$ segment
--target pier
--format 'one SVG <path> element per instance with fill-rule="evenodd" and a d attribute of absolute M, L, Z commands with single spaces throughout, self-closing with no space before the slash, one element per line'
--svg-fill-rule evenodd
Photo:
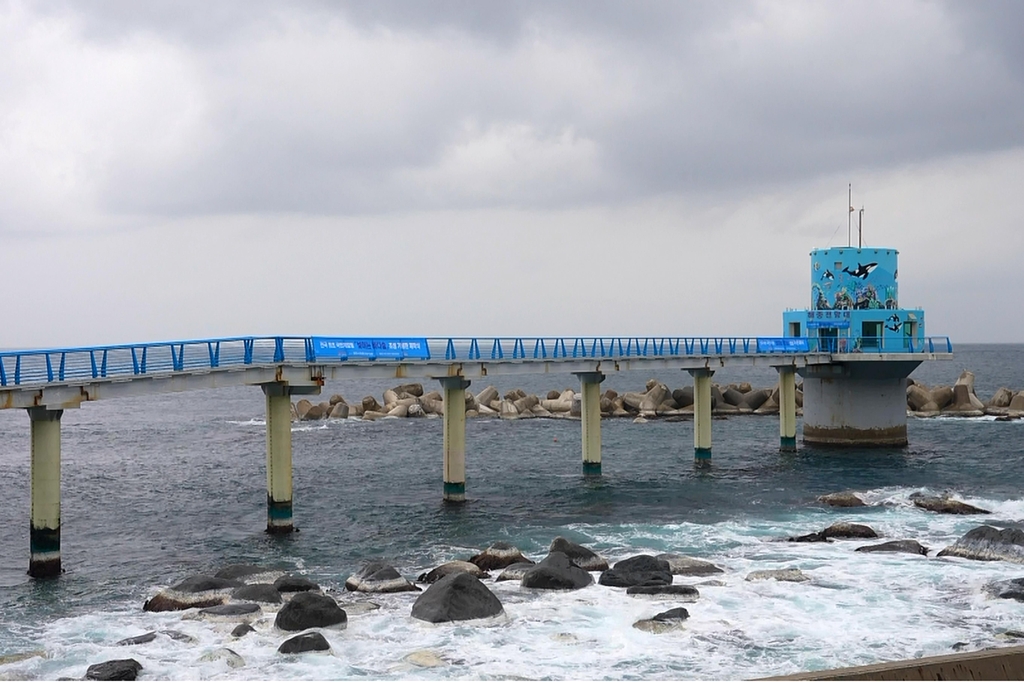
<path fill-rule="evenodd" d="M 29 573 L 36 578 L 60 575 L 60 423 L 63 412 L 97 400 L 236 386 L 261 388 L 266 398 L 267 532 L 286 533 L 293 531 L 291 396 L 319 394 L 325 382 L 352 379 L 421 379 L 438 382 L 444 396 L 444 433 L 442 449 L 442 497 L 450 503 L 464 502 L 466 475 L 465 391 L 476 378 L 540 373 L 576 376 L 580 383 L 583 474 L 601 474 L 600 384 L 608 374 L 633 370 L 672 370 L 691 374 L 694 387 L 693 441 L 695 466 L 710 466 L 712 450 L 711 379 L 716 369 L 731 366 L 773 367 L 780 375 L 780 450 L 796 449 L 795 375 L 830 375 L 833 383 L 863 367 L 896 364 L 908 373 L 922 361 L 952 358 L 952 345 L 947 337 L 920 337 L 893 353 L 884 343 L 870 352 L 846 352 L 815 337 L 553 337 L 371 338 L 278 336 L 210 339 L 123 345 L 0 352 L 0 409 L 25 409 L 31 423 L 31 517 Z M 815 397 L 810 393 L 804 398 L 807 411 Z M 869 403 L 872 396 L 856 394 L 855 399 Z M 905 430 L 906 407 L 900 408 Z"/>

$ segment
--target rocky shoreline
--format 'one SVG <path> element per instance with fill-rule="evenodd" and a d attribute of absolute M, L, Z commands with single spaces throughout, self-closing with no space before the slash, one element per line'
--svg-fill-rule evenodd
<path fill-rule="evenodd" d="M 407 383 L 385 390 L 380 398 L 365 395 L 360 401 L 351 403 L 339 394 L 332 395 L 329 400 L 317 403 L 302 399 L 292 404 L 293 421 L 358 418 L 362 419 L 439 417 L 444 413 L 443 397 L 439 391 L 425 392 L 421 383 Z M 1024 391 L 1001 388 L 986 402 L 976 396 L 974 373 L 964 370 L 953 385 L 940 385 L 930 388 L 912 378 L 907 381 L 907 415 L 918 417 L 956 416 L 961 417 L 993 416 L 1004 420 L 1024 418 Z M 528 419 L 533 418 L 580 418 L 581 394 L 572 388 L 550 391 L 542 396 L 514 389 L 502 395 L 494 386 L 488 386 L 476 394 L 466 390 L 466 418 Z M 663 419 L 668 421 L 692 419 L 694 411 L 693 385 L 673 389 L 651 378 L 642 390 L 620 393 L 607 389 L 600 397 L 601 418 L 627 418 L 636 421 Z M 721 385 L 712 383 L 712 414 L 717 417 L 737 415 L 779 415 L 779 384 L 769 388 L 756 388 L 746 382 Z M 802 415 L 803 398 L 802 383 L 798 383 L 796 392 L 797 414 Z"/>
<path fill-rule="evenodd" d="M 678 554 L 636 555 L 611 563 L 595 551 L 561 536 L 552 539 L 546 556 L 535 561 L 510 544 L 498 541 L 472 556 L 426 568 L 415 581 L 407 578 L 387 561 L 370 561 L 344 581 L 344 593 L 319 585 L 303 577 L 265 566 L 230 564 L 211 574 L 193 575 L 172 586 L 156 590 L 142 608 L 151 612 L 181 612 L 181 618 L 219 623 L 225 634 L 221 647 L 206 653 L 200 660 L 224 660 L 230 668 L 244 667 L 247 662 L 229 647 L 231 642 L 254 632 L 268 633 L 281 656 L 320 652 L 329 654 L 341 643 L 350 619 L 383 609 L 395 618 L 411 618 L 428 623 L 492 624 L 507 619 L 502 601 L 490 587 L 508 579 L 518 582 L 522 591 L 619 589 L 636 598 L 653 599 L 652 616 L 632 622 L 634 628 L 655 635 L 683 629 L 690 613 L 679 604 L 700 608 L 702 589 L 726 588 L 740 577 L 706 560 Z M 840 520 L 820 531 L 790 538 L 775 538 L 776 542 L 849 543 L 854 553 L 907 553 L 929 561 L 970 560 L 1024 564 L 1024 530 L 980 525 L 937 554 L 912 539 L 895 538 L 884 541 L 872 527 Z M 85 679 L 135 679 L 143 667 L 133 658 L 122 658 L 90 666 Z M 811 571 L 783 568 L 747 571 L 742 580 L 814 584 L 819 578 Z M 981 589 L 993 599 L 1024 601 L 1024 577 L 987 583 Z M 164 636 L 195 644 L 193 637 L 166 627 L 121 640 L 116 645 L 135 648 Z M 415 668 L 451 665 L 436 651 L 418 650 L 402 659 Z M 927 496 L 920 496 L 919 508 L 926 513 L 989 513 L 962 503 L 936 507 Z M 844 507 L 864 505 L 855 491 L 824 495 L 816 501 L 827 506 Z M 373 601 L 375 595 L 409 593 L 408 601 Z M 1004 633 L 1005 637 L 1023 636 L 1015 631 Z"/>

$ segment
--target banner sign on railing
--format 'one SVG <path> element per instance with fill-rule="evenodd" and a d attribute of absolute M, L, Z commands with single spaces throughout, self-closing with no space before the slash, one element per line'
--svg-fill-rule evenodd
<path fill-rule="evenodd" d="M 762 353 L 782 352 L 786 353 L 803 352 L 809 352 L 809 340 L 804 337 L 759 337 L 757 340 L 757 352 Z"/>
<path fill-rule="evenodd" d="M 427 360 L 431 357 L 426 338 L 388 338 L 312 337 L 314 354 L 317 359 L 384 359 L 418 359 Z"/>

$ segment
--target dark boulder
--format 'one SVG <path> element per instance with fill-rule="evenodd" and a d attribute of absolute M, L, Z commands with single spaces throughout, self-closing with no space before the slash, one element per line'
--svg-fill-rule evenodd
<path fill-rule="evenodd" d="M 231 598 L 235 600 L 271 604 L 280 604 L 283 600 L 280 593 L 273 584 L 263 583 L 255 583 L 238 588 L 232 592 Z"/>
<path fill-rule="evenodd" d="M 234 564 L 223 567 L 214 574 L 214 577 L 231 580 L 236 580 L 246 584 L 271 582 L 284 573 L 279 570 L 268 569 L 261 566 L 249 564 Z"/>
<path fill-rule="evenodd" d="M 85 677 L 86 680 L 136 680 L 139 672 L 142 670 L 142 665 L 137 661 L 133 659 L 116 659 L 92 665 L 88 667 Z"/>
<path fill-rule="evenodd" d="M 822 531 L 823 536 L 827 538 L 849 539 L 850 538 L 876 538 L 880 536 L 871 528 L 865 525 L 843 522 L 839 522 L 830 526 Z"/>
<path fill-rule="evenodd" d="M 527 571 L 537 565 L 533 562 L 528 563 L 519 563 L 513 564 L 505 568 L 495 579 L 495 581 L 521 580 Z"/>
<path fill-rule="evenodd" d="M 558 589 L 567 590 L 580 589 L 593 583 L 593 579 L 589 572 L 581 568 L 570 560 L 563 552 L 552 552 L 538 564 L 527 570 L 521 581 L 522 587 L 541 589 Z"/>
<path fill-rule="evenodd" d="M 231 636 L 235 638 L 240 638 L 251 632 L 255 632 L 255 630 L 250 624 L 246 623 L 242 623 L 237 626 L 231 631 Z"/>
<path fill-rule="evenodd" d="M 659 586 L 672 585 L 673 577 L 668 562 L 649 555 L 638 555 L 618 562 L 611 568 L 601 573 L 599 580 L 600 585 L 615 587 L 629 587 L 642 585 Z"/>
<path fill-rule="evenodd" d="M 1015 563 L 1024 563 L 1024 530 L 1017 528 L 1009 528 L 1001 530 L 988 526 L 981 526 L 968 532 L 953 544 L 939 552 L 937 556 L 953 556 L 971 559 L 991 561 L 996 560 L 1003 560 Z"/>
<path fill-rule="evenodd" d="M 640 630 L 654 634 L 659 634 L 665 632 L 682 628 L 684 622 L 689 616 L 688 612 L 685 608 L 679 607 L 658 614 L 651 618 L 635 622 L 632 627 Z"/>
<path fill-rule="evenodd" d="M 157 634 L 154 630 L 140 635 L 123 639 L 115 643 L 116 646 L 127 646 L 138 645 L 151 642 L 155 640 L 157 636 Z"/>
<path fill-rule="evenodd" d="M 311 591 L 320 591 L 320 586 L 316 583 L 300 576 L 284 575 L 275 580 L 273 586 L 279 593 L 291 593 Z"/>
<path fill-rule="evenodd" d="M 860 552 L 897 552 L 923 555 L 927 555 L 929 550 L 918 542 L 914 540 L 896 540 L 874 545 L 858 547 L 855 551 Z"/>
<path fill-rule="evenodd" d="M 331 597 L 313 592 L 299 592 L 281 608 L 275 619 L 275 626 L 281 630 L 290 631 L 298 631 L 316 627 L 329 627 L 333 626 L 344 628 L 347 624 L 347 614 Z"/>
<path fill-rule="evenodd" d="M 503 607 L 499 599 L 476 577 L 466 572 L 455 572 L 440 578 L 418 597 L 412 608 L 411 614 L 414 618 L 433 623 L 470 620 L 497 616 L 503 613 Z"/>
<path fill-rule="evenodd" d="M 451 561 L 440 565 L 428 572 L 421 574 L 417 579 L 418 582 L 432 584 L 444 577 L 456 573 L 466 573 L 477 578 L 490 578 L 490 575 L 479 568 L 476 564 L 465 561 Z"/>
<path fill-rule="evenodd" d="M 991 512 L 960 501 L 943 496 L 929 496 L 916 494 L 911 496 L 915 506 L 930 511 L 946 514 L 964 515 L 987 514 Z"/>
<path fill-rule="evenodd" d="M 230 603 L 208 607 L 199 610 L 198 614 L 201 619 L 210 620 L 242 620 L 247 621 L 262 615 L 262 608 L 257 604 L 249 602 L 234 602 Z"/>
<path fill-rule="evenodd" d="M 574 564 L 586 571 L 603 571 L 609 568 L 608 562 L 590 549 L 559 536 L 554 539 L 549 548 L 549 556 L 554 553 L 562 553 Z"/>
<path fill-rule="evenodd" d="M 374 593 L 388 593 L 408 591 L 419 591 L 420 589 L 407 580 L 390 565 L 383 562 L 371 562 L 358 572 L 349 577 L 346 581 L 345 586 L 347 590 Z"/>
<path fill-rule="evenodd" d="M 831 540 L 826 537 L 822 531 L 818 531 L 803 535 L 798 536 L 794 536 L 787 538 L 787 542 L 809 543 L 816 542 L 831 542 Z"/>
<path fill-rule="evenodd" d="M 495 542 L 480 553 L 470 558 L 469 561 L 484 571 L 503 569 L 514 564 L 521 563 L 533 564 L 534 562 L 525 557 L 517 547 L 505 542 Z"/>
<path fill-rule="evenodd" d="M 667 553 L 656 555 L 655 558 L 668 562 L 672 575 L 699 576 L 705 576 L 724 572 L 722 569 L 709 562 L 682 555 Z"/>
<path fill-rule="evenodd" d="M 237 580 L 226 579 L 203 575 L 195 575 L 172 587 L 161 591 L 156 595 L 145 602 L 143 607 L 144 611 L 157 612 L 209 607 L 225 603 L 232 591 L 244 584 Z"/>
<path fill-rule="evenodd" d="M 310 632 L 301 634 L 288 639 L 279 646 L 278 652 L 282 654 L 297 654 L 307 652 L 329 651 L 331 649 L 330 645 L 323 635 L 317 632 Z"/>
<path fill-rule="evenodd" d="M 643 596 L 670 596 L 680 601 L 691 602 L 696 601 L 699 597 L 699 592 L 697 588 L 689 585 L 664 585 L 660 586 L 646 585 L 640 585 L 627 588 L 626 595 Z"/>
<path fill-rule="evenodd" d="M 987 584 L 983 590 L 995 598 L 1012 599 L 1020 602 L 1024 602 L 1024 577 L 1006 580 L 1002 580 Z"/>

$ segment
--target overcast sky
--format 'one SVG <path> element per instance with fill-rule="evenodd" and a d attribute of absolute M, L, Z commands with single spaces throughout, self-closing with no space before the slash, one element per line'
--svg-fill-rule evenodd
<path fill-rule="evenodd" d="M 899 249 L 901 304 L 926 308 L 927 332 L 961 341 L 1024 341 L 1024 2 L 597 2 L 158 2 L 0 2 L 0 347 L 61 346 L 260 334 L 389 335 L 779 335 L 782 310 L 810 304 L 809 250 L 847 242 L 847 184 L 864 216 L 865 244 Z"/>

